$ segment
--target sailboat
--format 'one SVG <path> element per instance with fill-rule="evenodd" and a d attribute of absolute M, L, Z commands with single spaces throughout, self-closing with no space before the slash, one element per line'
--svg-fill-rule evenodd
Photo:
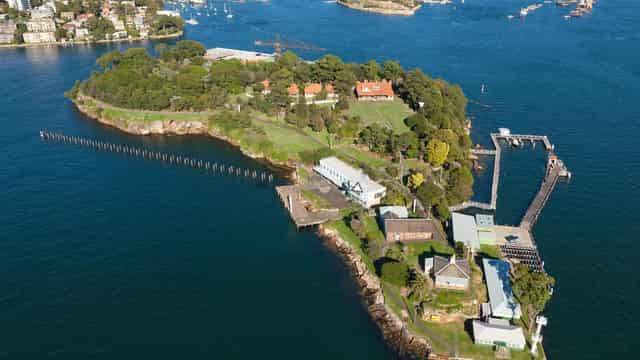
<path fill-rule="evenodd" d="M 190 25 L 197 25 L 200 23 L 195 19 L 193 17 L 193 13 L 191 13 L 191 15 L 190 19 L 189 19 L 184 22 Z"/>
<path fill-rule="evenodd" d="M 232 13 L 231 12 L 231 5 L 229 4 L 228 10 L 227 19 L 232 19 L 233 17 Z"/>

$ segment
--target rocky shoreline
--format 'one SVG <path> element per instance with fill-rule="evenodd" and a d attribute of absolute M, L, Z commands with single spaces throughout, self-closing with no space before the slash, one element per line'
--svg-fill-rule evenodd
<path fill-rule="evenodd" d="M 357 252 L 334 231 L 321 225 L 319 229 L 319 235 L 328 242 L 347 263 L 351 269 L 360 289 L 365 304 L 370 315 L 376 323 L 389 344 L 403 356 L 425 359 L 429 355 L 431 348 L 429 343 L 423 338 L 412 334 L 408 329 L 406 323 L 397 316 L 386 304 L 380 281 L 376 275 L 371 273 Z M 84 101 L 94 100 L 79 93 L 78 98 L 72 100 L 77 109 L 84 115 L 105 125 L 110 126 L 130 134 L 143 136 L 154 135 L 205 135 L 222 140 L 236 147 L 244 154 L 258 161 L 265 162 L 279 169 L 286 169 L 290 178 L 293 171 L 291 164 L 280 164 L 262 156 L 245 151 L 232 139 L 209 129 L 207 125 L 199 121 L 177 121 L 171 120 L 143 122 L 129 122 L 119 119 L 109 119 L 99 114 L 86 105 Z"/>
<path fill-rule="evenodd" d="M 154 121 L 145 122 L 137 121 L 128 122 L 121 119 L 110 119 L 97 113 L 84 104 L 84 101 L 97 101 L 79 93 L 76 99 L 70 99 L 78 111 L 84 115 L 104 125 L 112 127 L 129 134 L 142 136 L 159 135 L 174 135 L 178 136 L 187 135 L 202 135 L 211 137 L 223 141 L 236 148 L 245 155 L 259 162 L 267 165 L 283 173 L 285 177 L 292 179 L 295 171 L 295 166 L 288 163 L 280 163 L 266 157 L 261 154 L 254 154 L 241 147 L 235 140 L 224 135 L 218 132 L 213 129 L 209 129 L 208 125 L 200 121 L 178 121 L 174 120 Z"/>
<path fill-rule="evenodd" d="M 395 314 L 386 303 L 380 281 L 376 275 L 371 274 L 367 266 L 363 261 L 357 251 L 347 242 L 340 237 L 337 232 L 320 224 L 318 234 L 327 241 L 348 264 L 359 287 L 363 300 L 368 312 L 379 328 L 387 342 L 402 356 L 421 359 L 426 359 L 431 352 L 431 346 L 424 338 L 411 333 L 406 323 Z"/>
<path fill-rule="evenodd" d="M 368 12 L 388 15 L 413 16 L 417 10 L 421 8 L 421 4 L 411 8 L 404 7 L 396 3 L 389 1 L 366 0 L 367 5 L 370 4 L 376 6 L 367 6 L 359 2 L 357 3 L 349 2 L 346 0 L 336 0 L 337 4 L 344 6 L 351 9 Z"/>

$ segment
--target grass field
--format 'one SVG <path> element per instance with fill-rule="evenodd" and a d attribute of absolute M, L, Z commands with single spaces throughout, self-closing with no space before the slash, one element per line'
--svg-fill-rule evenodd
<path fill-rule="evenodd" d="M 376 123 L 384 127 L 390 128 L 397 133 L 402 133 L 410 130 L 404 123 L 404 119 L 412 113 L 408 106 L 400 100 L 397 99 L 393 101 L 370 102 L 362 101 L 355 101 L 350 103 L 350 107 L 347 113 L 353 116 L 359 115 L 365 125 L 370 125 Z"/>
<path fill-rule="evenodd" d="M 405 252 L 408 264 L 412 264 L 421 266 L 424 264 L 419 264 L 420 256 L 423 255 L 448 255 L 453 254 L 454 250 L 448 245 L 442 242 L 436 241 L 429 242 L 423 242 L 409 243 L 405 245 Z"/>

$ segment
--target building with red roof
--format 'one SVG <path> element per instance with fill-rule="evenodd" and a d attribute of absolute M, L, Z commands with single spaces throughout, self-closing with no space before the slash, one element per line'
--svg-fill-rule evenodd
<path fill-rule="evenodd" d="M 391 81 L 384 80 L 377 82 L 369 81 L 365 80 L 365 81 L 357 83 L 356 88 L 356 93 L 358 100 L 381 101 L 388 101 L 394 99 L 394 94 Z"/>

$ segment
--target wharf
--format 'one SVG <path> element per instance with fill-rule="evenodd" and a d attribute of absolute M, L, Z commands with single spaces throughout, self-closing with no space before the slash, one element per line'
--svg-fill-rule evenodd
<path fill-rule="evenodd" d="M 310 204 L 301 195 L 300 185 L 287 185 L 276 187 L 276 190 L 285 207 L 288 211 L 293 221 L 298 228 L 306 227 L 321 224 L 328 221 L 336 220 L 340 220 L 341 216 L 338 209 L 332 209 L 312 211 L 310 209 Z"/>

